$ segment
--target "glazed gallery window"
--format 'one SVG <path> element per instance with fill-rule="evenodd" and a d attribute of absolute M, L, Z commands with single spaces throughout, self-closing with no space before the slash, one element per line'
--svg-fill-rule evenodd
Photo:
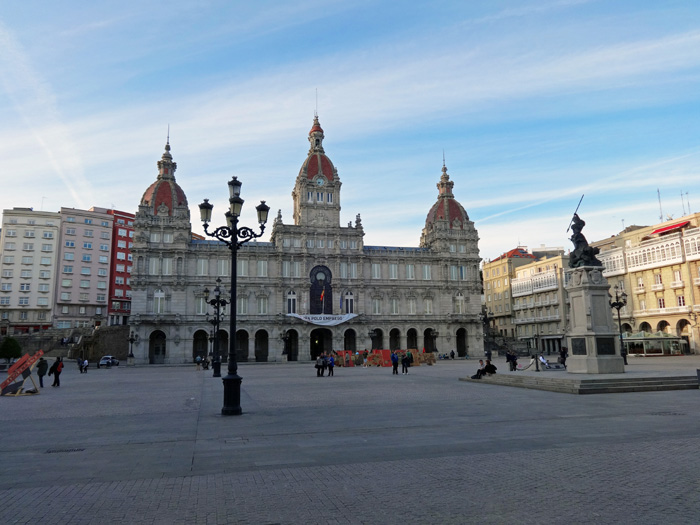
<path fill-rule="evenodd" d="M 196 300 L 196 314 L 201 315 L 203 315 L 207 313 L 207 309 L 208 305 L 207 301 L 205 297 L 198 297 Z"/>
<path fill-rule="evenodd" d="M 465 299 L 463 294 L 458 292 L 455 296 L 454 309 L 454 313 L 457 314 L 461 314 L 465 313 Z"/>
<path fill-rule="evenodd" d="M 225 276 L 229 275 L 230 271 L 230 260 L 228 259 L 218 259 L 217 262 L 217 275 L 221 276 Z"/>
<path fill-rule="evenodd" d="M 389 279 L 398 279 L 398 264 L 396 263 L 390 263 L 389 266 Z"/>
<path fill-rule="evenodd" d="M 390 302 L 391 308 L 391 315 L 398 315 L 399 313 L 399 299 L 397 298 L 391 298 Z"/>
<path fill-rule="evenodd" d="M 415 298 L 409 298 L 407 302 L 407 310 L 408 314 L 413 315 L 417 314 L 416 313 L 416 307 L 417 303 Z"/>
<path fill-rule="evenodd" d="M 162 265 L 161 267 L 162 271 L 162 275 L 172 275 L 173 262 L 173 258 L 163 258 L 162 261 Z"/>
<path fill-rule="evenodd" d="M 209 263 L 208 259 L 198 259 L 197 261 L 197 265 L 196 272 L 197 270 L 197 275 L 201 276 L 205 276 L 208 275 L 208 263 Z"/>
<path fill-rule="evenodd" d="M 149 261 L 149 275 L 158 275 L 159 272 L 160 260 L 156 258 L 150 258 Z"/>
<path fill-rule="evenodd" d="M 354 313 L 354 295 L 350 292 L 346 292 L 345 297 L 345 313 Z"/>

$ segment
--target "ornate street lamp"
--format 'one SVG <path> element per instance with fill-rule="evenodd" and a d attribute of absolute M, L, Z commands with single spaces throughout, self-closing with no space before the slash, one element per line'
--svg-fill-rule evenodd
<path fill-rule="evenodd" d="M 133 366 L 135 357 L 133 353 L 133 345 L 138 339 L 138 337 L 133 333 L 135 332 L 131 331 L 129 336 L 128 341 L 130 345 L 129 349 L 129 353 L 127 361 L 127 365 L 129 366 Z"/>
<path fill-rule="evenodd" d="M 220 369 L 221 365 L 219 343 L 220 334 L 219 327 L 224 315 L 222 309 L 230 302 L 221 298 L 221 279 L 217 277 L 216 286 L 213 291 L 214 293 L 214 299 L 209 299 L 210 295 L 210 290 L 206 287 L 204 291 L 205 297 L 205 301 L 210 305 L 214 307 L 214 314 L 213 318 L 209 318 L 209 314 L 207 312 L 207 321 L 213 325 L 213 359 L 212 363 L 213 373 L 213 377 L 221 377 Z"/>
<path fill-rule="evenodd" d="M 374 350 L 375 344 L 375 337 L 377 336 L 377 332 L 375 330 L 371 329 L 368 332 L 368 337 L 370 338 L 371 344 L 370 342 L 371 350 Z"/>
<path fill-rule="evenodd" d="M 244 200 L 239 197 L 242 184 L 235 176 L 228 183 L 230 196 L 229 200 L 230 208 L 225 214 L 227 225 L 216 228 L 213 232 L 209 232 L 208 227 L 211 220 L 213 205 L 206 199 L 199 205 L 201 217 L 206 235 L 217 239 L 225 243 L 231 251 L 231 300 L 229 346 L 228 363 L 228 374 L 222 379 L 224 387 L 224 403 L 222 409 L 222 415 L 241 415 L 240 398 L 241 377 L 237 375 L 236 346 L 236 307 L 237 251 L 240 246 L 251 240 L 262 236 L 268 216 L 269 208 L 263 200 L 256 208 L 260 231 L 259 235 L 250 228 L 237 226 Z"/>
<path fill-rule="evenodd" d="M 618 325 L 620 338 L 620 351 L 625 365 L 627 365 L 627 353 L 624 344 L 620 311 L 627 303 L 627 294 L 623 291 L 619 289 L 618 285 L 614 285 L 615 297 L 615 301 L 610 300 L 609 303 L 611 307 L 617 310 Z"/>

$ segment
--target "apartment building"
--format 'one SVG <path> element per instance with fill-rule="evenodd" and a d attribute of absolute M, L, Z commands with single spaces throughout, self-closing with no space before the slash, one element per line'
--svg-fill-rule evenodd
<path fill-rule="evenodd" d="M 0 273 L 0 324 L 3 333 L 29 333 L 51 327 L 54 301 L 56 268 L 59 234 L 60 214 L 18 207 L 11 209 L 3 210 L 2 231 L 0 237 L 1 268 Z"/>
<path fill-rule="evenodd" d="M 131 250 L 133 246 L 134 226 L 134 214 L 116 210 L 108 210 L 108 213 L 114 217 L 111 247 L 111 266 L 109 280 L 108 325 L 127 325 L 131 311 L 131 287 L 132 259 Z"/>

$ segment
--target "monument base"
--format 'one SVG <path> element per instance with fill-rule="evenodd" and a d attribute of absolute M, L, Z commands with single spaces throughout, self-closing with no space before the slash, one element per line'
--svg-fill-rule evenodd
<path fill-rule="evenodd" d="M 623 358 L 618 356 L 599 356 L 595 357 L 579 356 L 571 356 L 566 360 L 567 372 L 571 373 L 590 374 L 616 374 L 625 372 Z"/>

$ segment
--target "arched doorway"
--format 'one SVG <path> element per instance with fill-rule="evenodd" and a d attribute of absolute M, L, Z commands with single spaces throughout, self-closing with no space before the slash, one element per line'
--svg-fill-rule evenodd
<path fill-rule="evenodd" d="M 418 350 L 417 329 L 412 328 L 407 331 L 407 349 Z"/>
<path fill-rule="evenodd" d="M 315 360 L 321 353 L 326 352 L 327 354 L 332 351 L 332 332 L 326 328 L 317 328 L 312 330 L 310 336 L 310 351 L 311 359 Z"/>
<path fill-rule="evenodd" d="M 648 322 L 644 322 L 640 324 L 640 331 L 643 332 L 651 333 L 652 330 L 650 325 Z"/>
<path fill-rule="evenodd" d="M 383 339 L 384 335 L 382 330 L 378 328 L 374 328 L 376 329 L 371 330 L 372 335 L 371 336 L 371 350 L 378 349 L 384 349 L 384 343 Z"/>
<path fill-rule="evenodd" d="M 390 350 L 399 350 L 400 348 L 400 332 L 399 330 L 395 328 L 390 331 Z"/>
<path fill-rule="evenodd" d="M 436 337 L 432 328 L 427 328 L 424 332 L 424 349 L 426 353 L 430 353 L 436 351 Z"/>
<path fill-rule="evenodd" d="M 353 352 L 357 351 L 356 344 L 356 333 L 354 329 L 349 329 L 345 331 L 344 338 L 344 350 Z"/>
<path fill-rule="evenodd" d="M 209 344 L 207 331 L 203 330 L 197 330 L 193 336 L 192 353 L 192 358 L 194 362 L 198 356 L 203 360 L 206 359 L 208 352 L 208 348 Z"/>
<path fill-rule="evenodd" d="M 149 364 L 164 364 L 166 355 L 166 337 L 165 333 L 159 330 L 155 330 L 149 337 Z"/>
<path fill-rule="evenodd" d="M 630 333 L 633 331 L 633 327 L 628 323 L 623 323 L 622 326 L 622 332 L 625 333 Z"/>
<path fill-rule="evenodd" d="M 458 329 L 456 334 L 457 340 L 457 355 L 460 357 L 465 357 L 468 355 L 467 336 L 467 331 L 463 328 Z"/>
<path fill-rule="evenodd" d="M 657 325 L 657 331 L 660 332 L 670 333 L 670 326 L 668 322 L 664 320 L 661 320 Z"/>
<path fill-rule="evenodd" d="M 249 348 L 248 350 L 249 342 L 249 337 L 247 331 L 243 330 L 238 330 L 236 333 L 236 362 L 248 362 Z"/>
<path fill-rule="evenodd" d="M 299 333 L 295 330 L 288 330 L 284 335 L 284 352 L 287 357 L 287 361 L 298 361 L 299 339 Z"/>
<path fill-rule="evenodd" d="M 268 334 L 266 330 L 259 330 L 255 335 L 255 362 L 267 362 L 268 360 L 269 347 L 268 343 L 269 341 Z"/>
<path fill-rule="evenodd" d="M 677 322 L 676 327 L 676 335 L 682 338 L 686 342 L 685 349 L 686 352 L 690 352 L 690 337 L 692 329 L 691 325 L 689 321 L 685 319 L 682 319 Z"/>
<path fill-rule="evenodd" d="M 218 346 L 219 350 L 220 362 L 228 362 L 229 344 L 229 340 L 228 333 L 224 330 L 219 329 L 218 334 Z"/>

